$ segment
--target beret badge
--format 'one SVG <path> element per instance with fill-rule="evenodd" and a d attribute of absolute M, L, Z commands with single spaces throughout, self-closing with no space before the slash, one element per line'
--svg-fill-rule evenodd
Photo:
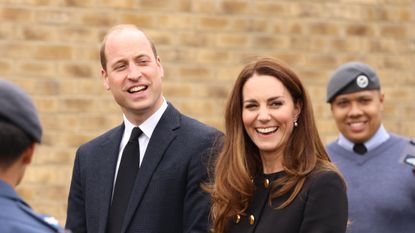
<path fill-rule="evenodd" d="M 362 88 L 366 88 L 369 84 L 369 80 L 367 76 L 363 75 L 359 75 L 356 79 L 356 83 L 358 87 Z"/>

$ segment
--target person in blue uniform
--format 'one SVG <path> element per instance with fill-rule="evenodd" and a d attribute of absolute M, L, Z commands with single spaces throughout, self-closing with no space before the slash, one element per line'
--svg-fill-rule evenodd
<path fill-rule="evenodd" d="M 347 233 L 390 233 L 394 232 L 405 233 L 415 232 L 415 177 L 413 171 L 414 167 L 415 149 L 414 142 L 407 138 L 388 132 L 382 123 L 382 115 L 384 107 L 384 94 L 381 89 L 380 80 L 374 69 L 366 64 L 355 61 L 343 64 L 334 71 L 328 83 L 327 90 L 327 101 L 330 105 L 332 114 L 340 134 L 338 138 L 326 146 L 330 157 L 344 175 L 348 188 L 347 192 L 349 201 L 349 223 Z"/>
<path fill-rule="evenodd" d="M 42 233 L 65 232 L 58 224 L 56 220 L 52 217 L 41 215 L 32 210 L 28 204 L 19 196 L 15 189 L 23 177 L 26 168 L 31 162 L 36 144 L 41 142 L 42 128 L 35 108 L 30 98 L 24 91 L 14 84 L 8 81 L 0 80 L 0 233 Z"/>
<path fill-rule="evenodd" d="M 330 161 L 317 130 L 310 100 L 299 78 L 289 67 L 274 59 L 268 58 L 261 58 L 245 66 L 239 75 L 230 94 L 225 112 L 225 135 L 223 148 L 215 164 L 214 184 L 206 186 L 212 197 L 212 207 L 211 214 L 213 222 L 212 230 L 216 233 L 280 233 L 345 233 L 348 215 L 348 208 L 345 182 L 337 169 Z"/>

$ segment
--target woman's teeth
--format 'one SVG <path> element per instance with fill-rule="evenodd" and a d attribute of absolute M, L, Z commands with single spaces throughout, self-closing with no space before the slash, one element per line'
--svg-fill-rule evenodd
<path fill-rule="evenodd" d="M 267 134 L 275 132 L 278 128 L 279 127 L 270 127 L 266 128 L 256 128 L 256 131 L 263 134 Z"/>

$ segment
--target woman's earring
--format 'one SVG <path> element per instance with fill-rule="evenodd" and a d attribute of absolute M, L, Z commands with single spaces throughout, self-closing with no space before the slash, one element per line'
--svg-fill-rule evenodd
<path fill-rule="evenodd" d="M 297 121 L 294 121 L 294 127 L 298 127 L 298 125 Z"/>

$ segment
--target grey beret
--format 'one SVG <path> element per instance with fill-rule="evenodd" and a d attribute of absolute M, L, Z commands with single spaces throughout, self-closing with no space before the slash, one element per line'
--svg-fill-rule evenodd
<path fill-rule="evenodd" d="M 32 101 L 30 97 L 20 88 L 14 84 L 8 81 L 0 80 L 0 121 L 6 121 L 14 125 L 22 130 L 28 135 L 33 138 L 33 140 L 37 142 L 41 142 L 42 133 L 42 129 L 38 114 Z"/>
<path fill-rule="evenodd" d="M 380 82 L 378 77 L 375 71 L 369 66 L 365 64 L 358 62 L 350 62 L 341 66 L 335 70 L 330 79 L 327 88 L 327 96 L 326 101 L 330 103 L 337 95 L 358 92 L 358 91 L 380 89 Z"/>

